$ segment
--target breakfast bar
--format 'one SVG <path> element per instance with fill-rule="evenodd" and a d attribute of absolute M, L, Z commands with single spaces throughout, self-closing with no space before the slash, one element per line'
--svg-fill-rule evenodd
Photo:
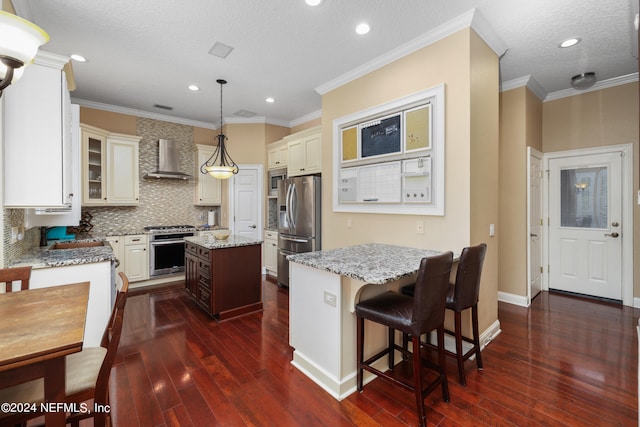
<path fill-rule="evenodd" d="M 438 251 L 374 243 L 293 255 L 288 257 L 290 269 L 290 344 L 294 349 L 292 364 L 337 399 L 341 400 L 356 390 L 356 320 L 353 308 L 357 302 L 391 290 L 398 290 L 401 286 L 415 282 L 421 258 L 442 253 Z M 373 324 L 368 326 L 365 353 L 370 355 L 386 346 L 386 328 Z M 379 360 L 380 367 L 383 371 L 386 358 Z M 373 376 L 365 376 L 365 381 L 371 380 Z"/>

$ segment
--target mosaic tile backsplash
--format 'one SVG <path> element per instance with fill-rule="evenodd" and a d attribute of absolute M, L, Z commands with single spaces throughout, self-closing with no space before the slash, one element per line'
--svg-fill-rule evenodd
<path fill-rule="evenodd" d="M 180 148 L 179 166 L 181 171 L 193 175 L 195 171 L 195 157 L 196 148 L 193 142 L 193 127 L 146 118 L 137 118 L 136 129 L 137 135 L 142 137 L 139 147 L 140 167 L 140 185 L 139 190 L 140 202 L 139 206 L 115 207 L 85 207 L 82 212 L 87 211 L 93 216 L 91 234 L 96 235 L 114 234 L 120 231 L 137 230 L 149 225 L 169 225 L 188 224 L 198 226 L 206 223 L 209 207 L 193 206 L 196 179 L 184 180 L 162 179 L 144 180 L 144 175 L 157 169 L 158 157 L 157 140 L 163 138 L 174 139 Z M 20 256 L 30 248 L 39 244 L 39 230 L 35 228 L 26 231 L 24 240 L 10 245 L 11 227 L 24 224 L 24 212 L 18 209 L 4 209 L 4 255 L 5 265 L 10 260 Z M 219 211 L 217 217 L 220 218 L 219 208 L 215 208 Z"/>

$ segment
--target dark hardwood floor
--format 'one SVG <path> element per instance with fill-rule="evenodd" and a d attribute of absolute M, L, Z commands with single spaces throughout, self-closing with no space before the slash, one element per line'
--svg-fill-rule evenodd
<path fill-rule="evenodd" d="M 264 311 L 220 323 L 209 318 L 178 288 L 129 296 L 125 314 L 125 325 L 117 359 L 112 371 L 110 384 L 113 421 L 115 426 L 322 426 L 417 425 L 413 395 L 377 379 L 365 386 L 363 393 L 354 393 L 340 403 L 289 364 L 293 351 L 288 345 L 288 292 L 264 280 Z M 637 349 L 636 326 L 640 310 L 557 294 L 544 293 L 536 298 L 530 309 L 499 303 L 499 315 L 502 331 L 483 351 L 484 371 L 477 372 L 474 361 L 467 361 L 467 388 L 459 386 L 453 360 L 448 360 L 451 403 L 443 403 L 439 389 L 426 398 L 429 424 L 441 426 L 592 426 L 637 426 Z"/>

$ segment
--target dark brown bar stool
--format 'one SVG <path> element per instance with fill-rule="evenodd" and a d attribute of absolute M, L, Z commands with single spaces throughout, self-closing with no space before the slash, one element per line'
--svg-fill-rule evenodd
<path fill-rule="evenodd" d="M 388 292 L 370 299 L 359 302 L 355 307 L 357 319 L 357 390 L 363 391 L 363 369 L 371 372 L 389 382 L 414 392 L 420 425 L 425 426 L 426 420 L 424 397 L 441 385 L 444 402 L 448 402 L 449 398 L 444 347 L 444 317 L 446 297 L 452 262 L 452 253 L 448 252 L 440 255 L 421 259 L 415 290 L 414 298 L 395 292 Z M 388 347 L 364 361 L 364 323 L 365 319 L 388 326 Z M 439 352 L 438 353 L 438 365 L 421 357 L 420 336 L 435 329 L 437 330 Z M 390 372 L 394 366 L 394 354 L 395 350 L 412 356 L 413 376 L 413 383 Z M 413 353 L 395 343 L 395 330 L 412 335 Z M 388 354 L 389 372 L 383 372 L 371 366 L 377 360 Z M 437 372 L 437 376 L 431 383 L 423 384 L 423 366 L 431 369 Z"/>
<path fill-rule="evenodd" d="M 480 348 L 478 321 L 478 305 L 480 281 L 487 245 L 483 243 L 476 246 L 464 248 L 462 252 L 456 274 L 455 283 L 450 284 L 446 301 L 446 308 L 454 311 L 455 321 L 455 331 L 444 330 L 446 333 L 455 336 L 456 353 L 445 350 L 446 354 L 456 358 L 457 362 L 460 383 L 466 387 L 464 362 L 475 353 L 477 369 L 482 371 L 483 367 Z M 470 307 L 472 311 L 472 327 L 473 337 L 469 338 L 462 335 L 462 328 L 461 313 Z M 402 288 L 402 293 L 406 295 L 413 295 L 413 284 Z M 464 353 L 462 345 L 463 341 L 473 344 L 471 348 Z M 426 344 L 430 347 L 436 347 Z"/>

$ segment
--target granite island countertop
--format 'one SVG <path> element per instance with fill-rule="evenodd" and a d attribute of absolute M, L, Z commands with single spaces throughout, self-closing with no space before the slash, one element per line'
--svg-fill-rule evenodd
<path fill-rule="evenodd" d="M 189 242 L 209 249 L 216 249 L 243 246 L 257 245 L 262 243 L 262 239 L 253 239 L 231 234 L 226 240 L 220 240 L 216 239 L 212 236 L 201 236 L 185 237 L 185 242 Z"/>
<path fill-rule="evenodd" d="M 51 249 L 53 243 L 46 246 L 33 248 L 23 255 L 15 259 L 10 263 L 9 267 L 13 267 L 30 266 L 34 269 L 66 266 L 97 263 L 107 261 L 118 262 L 114 255 L 113 250 L 109 243 L 100 238 L 86 238 L 88 239 L 76 240 L 71 242 L 79 242 L 104 241 L 104 245 L 100 246 L 86 247 L 70 249 Z"/>
<path fill-rule="evenodd" d="M 384 284 L 418 273 L 421 258 L 442 254 L 439 251 L 391 245 L 385 244 L 371 243 L 354 246 L 297 254 L 288 256 L 286 260 L 304 265 L 373 284 Z"/>

